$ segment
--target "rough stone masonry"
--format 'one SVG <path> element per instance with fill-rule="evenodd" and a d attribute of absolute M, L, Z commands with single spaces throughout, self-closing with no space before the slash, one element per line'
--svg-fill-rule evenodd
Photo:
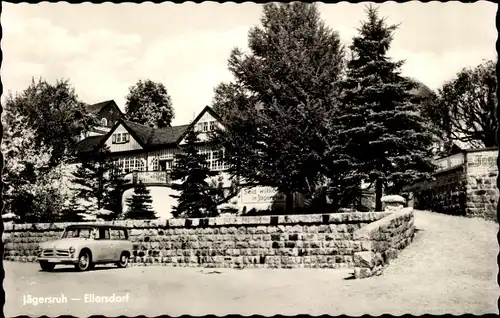
<path fill-rule="evenodd" d="M 155 265 L 172 266 L 232 268 L 258 267 L 275 268 L 354 268 L 356 253 L 366 251 L 372 240 L 356 233 L 375 222 L 389 218 L 397 212 L 352 212 L 350 213 L 277 216 L 238 216 L 221 218 L 120 221 L 108 222 L 112 224 L 127 226 L 133 243 L 133 255 L 130 260 L 132 265 L 139 266 Z M 36 251 L 38 243 L 58 238 L 69 223 L 57 223 L 53 224 L 15 224 L 7 226 L 4 233 L 5 259 L 9 260 L 29 262 L 36 261 Z M 398 222 L 411 222 L 410 218 L 397 218 Z"/>

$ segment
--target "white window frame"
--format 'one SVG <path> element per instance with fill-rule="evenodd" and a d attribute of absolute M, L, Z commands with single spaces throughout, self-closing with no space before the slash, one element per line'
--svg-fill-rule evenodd
<path fill-rule="evenodd" d="M 115 159 L 115 163 L 117 166 L 122 172 L 124 174 L 130 173 L 134 171 L 146 171 L 146 166 L 144 160 L 140 158 L 128 157 L 123 157 L 116 160 Z"/>
<path fill-rule="evenodd" d="M 128 133 L 114 133 L 112 139 L 113 137 L 112 142 L 114 144 L 121 144 L 128 143 L 130 140 L 130 134 Z"/>
<path fill-rule="evenodd" d="M 216 121 L 210 121 L 209 124 L 209 131 L 214 131 L 216 126 Z"/>
<path fill-rule="evenodd" d="M 106 118 L 102 118 L 101 121 L 101 126 L 103 127 L 107 127 L 108 123 L 107 119 Z"/>

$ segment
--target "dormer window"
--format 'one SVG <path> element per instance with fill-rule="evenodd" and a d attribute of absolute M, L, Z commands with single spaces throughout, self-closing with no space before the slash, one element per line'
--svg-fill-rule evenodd
<path fill-rule="evenodd" d="M 101 121 L 101 126 L 103 127 L 107 127 L 108 123 L 107 119 L 106 118 L 102 118 Z"/>
<path fill-rule="evenodd" d="M 114 133 L 112 137 L 112 143 L 115 144 L 125 143 L 129 142 L 130 138 L 129 137 L 129 133 Z"/>

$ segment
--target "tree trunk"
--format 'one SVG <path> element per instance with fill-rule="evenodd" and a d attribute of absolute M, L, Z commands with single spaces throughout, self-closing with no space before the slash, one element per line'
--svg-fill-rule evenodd
<path fill-rule="evenodd" d="M 286 213 L 289 214 L 293 214 L 294 212 L 294 202 L 293 193 L 291 192 L 287 192 L 286 197 Z"/>
<path fill-rule="evenodd" d="M 376 181 L 375 186 L 375 211 L 382 211 L 382 204 L 381 200 L 383 192 L 383 188 L 382 179 L 378 178 Z"/>

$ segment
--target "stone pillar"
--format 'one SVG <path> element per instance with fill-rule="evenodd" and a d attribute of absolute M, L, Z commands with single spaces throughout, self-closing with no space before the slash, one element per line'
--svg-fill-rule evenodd
<path fill-rule="evenodd" d="M 383 196 L 381 199 L 383 206 L 384 213 L 385 212 L 390 212 L 400 210 L 404 208 L 406 203 L 406 199 L 401 196 L 397 195 L 389 195 L 387 196 Z"/>

